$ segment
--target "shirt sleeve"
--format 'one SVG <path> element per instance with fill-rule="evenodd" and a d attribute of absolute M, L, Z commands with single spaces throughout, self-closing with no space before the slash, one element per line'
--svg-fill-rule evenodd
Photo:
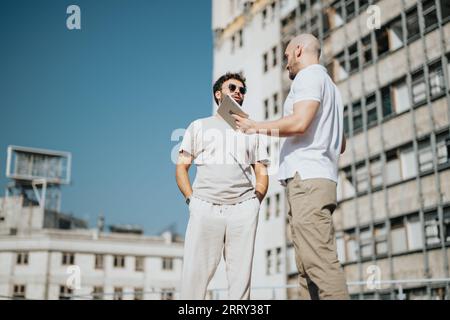
<path fill-rule="evenodd" d="M 293 85 L 294 103 L 302 101 L 311 100 L 315 101 L 322 102 L 322 93 L 324 81 L 324 77 L 322 73 L 317 71 L 309 70 L 305 70 L 305 74 L 303 74 L 295 79 Z"/>
<path fill-rule="evenodd" d="M 196 146 L 195 139 L 195 132 L 194 128 L 195 124 L 193 121 L 188 127 L 185 132 L 183 139 L 179 148 L 179 153 L 183 152 L 184 151 L 195 157 L 196 153 L 195 146 Z"/>
<path fill-rule="evenodd" d="M 267 147 L 268 143 L 267 142 L 269 138 L 268 136 L 264 135 L 256 134 L 256 142 L 254 162 L 255 163 L 259 162 L 267 166 L 271 165 L 270 164 L 270 160 L 269 156 L 267 152 Z"/>

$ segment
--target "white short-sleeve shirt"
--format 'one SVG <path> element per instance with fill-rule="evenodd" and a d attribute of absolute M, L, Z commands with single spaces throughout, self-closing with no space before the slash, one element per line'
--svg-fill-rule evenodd
<path fill-rule="evenodd" d="M 179 148 L 179 152 L 185 151 L 193 156 L 197 171 L 194 183 L 192 187 L 194 196 L 206 201 L 219 204 L 235 204 L 246 200 L 255 197 L 254 176 L 251 165 L 257 162 L 269 165 L 266 141 L 267 137 L 259 135 L 248 135 L 232 129 L 223 119 L 216 116 L 196 120 L 189 125 Z"/>
<path fill-rule="evenodd" d="M 294 177 L 295 171 L 299 173 L 302 179 L 323 178 L 332 180 L 337 183 L 338 175 L 338 165 L 343 135 L 343 105 L 340 92 L 329 76 L 325 67 L 315 64 L 301 70 L 296 76 L 292 83 L 290 91 L 284 104 L 284 115 L 292 115 L 295 102 L 311 100 L 320 102 L 320 106 L 310 126 L 304 134 L 294 136 L 286 138 L 281 149 L 278 177 L 281 183 L 285 185 L 285 180 Z"/>

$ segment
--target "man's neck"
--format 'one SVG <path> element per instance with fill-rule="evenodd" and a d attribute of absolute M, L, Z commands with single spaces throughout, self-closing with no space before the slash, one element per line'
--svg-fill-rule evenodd
<path fill-rule="evenodd" d="M 299 71 L 303 71 L 302 70 L 307 68 L 313 65 L 315 65 L 319 64 L 319 61 L 316 59 L 311 59 L 303 62 L 301 62 Z"/>

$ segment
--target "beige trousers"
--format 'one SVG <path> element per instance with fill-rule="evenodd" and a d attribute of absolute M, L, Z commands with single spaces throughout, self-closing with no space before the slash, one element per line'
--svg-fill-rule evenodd
<path fill-rule="evenodd" d="M 287 202 L 289 206 L 288 215 L 296 257 L 296 262 L 299 273 L 300 299 L 349 299 L 345 276 L 337 257 L 336 243 L 332 215 L 336 207 L 336 182 L 326 179 L 312 179 L 302 180 L 297 172 L 293 179 L 287 181 Z"/>
<path fill-rule="evenodd" d="M 256 197 L 234 205 L 217 205 L 192 197 L 189 206 L 190 215 L 185 238 L 183 267 L 180 300 L 198 300 L 205 299 L 208 285 L 215 272 L 223 254 L 225 262 L 228 282 L 228 299 L 250 299 L 250 287 L 255 238 L 258 220 L 258 215 L 260 204 Z"/>

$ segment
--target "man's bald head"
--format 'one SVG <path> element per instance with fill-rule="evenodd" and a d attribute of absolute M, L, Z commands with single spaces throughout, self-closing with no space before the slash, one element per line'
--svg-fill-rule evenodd
<path fill-rule="evenodd" d="M 319 58 L 321 53 L 321 46 L 319 41 L 314 35 L 310 34 L 302 34 L 295 37 L 289 42 L 288 47 L 289 50 L 294 50 L 298 47 L 301 47 L 303 52 L 309 54 L 310 54 Z"/>
<path fill-rule="evenodd" d="M 293 80 L 299 71 L 304 68 L 310 65 L 318 64 L 321 52 L 321 48 L 319 40 L 311 34 L 302 34 L 297 36 L 291 40 L 286 48 L 285 52 L 285 56 L 287 60 L 286 70 L 288 70 L 290 79 Z"/>

